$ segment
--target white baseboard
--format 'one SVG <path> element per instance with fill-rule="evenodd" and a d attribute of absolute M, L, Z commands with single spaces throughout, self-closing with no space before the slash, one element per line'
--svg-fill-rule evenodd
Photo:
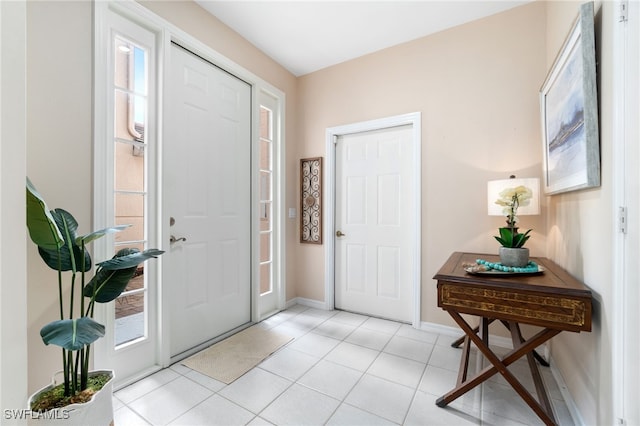
<path fill-rule="evenodd" d="M 462 335 L 462 331 L 458 327 L 454 327 L 438 324 L 425 322 L 421 322 L 419 329 L 424 331 L 441 334 L 447 335 L 453 337 L 459 337 Z"/>
<path fill-rule="evenodd" d="M 420 322 L 420 330 L 451 336 L 456 338 L 461 337 L 465 334 L 459 327 L 447 326 L 439 324 L 426 322 Z M 491 344 L 502 348 L 512 349 L 513 345 L 511 339 L 499 336 L 490 335 L 489 339 Z"/>
<path fill-rule="evenodd" d="M 450 326 L 427 322 L 421 322 L 419 329 L 430 332 L 447 335 L 455 338 L 463 336 L 463 332 L 458 327 Z M 321 310 L 329 310 L 325 302 L 305 298 L 297 297 L 287 301 L 285 304 L 285 310 L 297 304 L 304 306 Z M 490 335 L 491 344 L 503 348 L 512 349 L 513 347 L 511 339 L 500 336 Z M 539 349 L 543 354 L 545 359 L 548 360 L 548 351 L 546 345 L 542 345 Z"/>
<path fill-rule="evenodd" d="M 585 423 L 576 404 L 568 390 L 566 383 L 560 371 L 556 367 L 552 357 L 551 359 L 550 366 L 552 374 L 557 384 L 562 395 L 569 412 L 575 425 L 585 425 Z"/>
<path fill-rule="evenodd" d="M 287 301 L 285 304 L 285 310 L 297 304 L 305 306 L 312 308 L 323 310 L 328 310 L 327 306 L 326 306 L 325 302 L 305 298 L 297 297 Z"/>

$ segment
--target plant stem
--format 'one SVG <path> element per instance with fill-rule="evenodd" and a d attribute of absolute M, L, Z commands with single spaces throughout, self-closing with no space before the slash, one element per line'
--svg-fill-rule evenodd
<path fill-rule="evenodd" d="M 58 279 L 59 301 L 60 319 L 63 320 L 64 318 L 63 295 L 63 291 L 62 286 L 63 286 L 61 260 L 61 252 L 60 248 L 57 249 L 58 267 Z M 69 365 L 66 350 L 62 348 L 63 369 L 64 381 L 64 396 L 70 396 L 71 392 L 69 378 Z"/>
<path fill-rule="evenodd" d="M 71 391 L 70 395 L 75 395 L 75 394 L 77 390 L 77 379 L 76 370 L 74 369 L 73 360 L 73 351 L 68 351 L 67 356 L 67 361 L 69 372 L 69 376 L 66 377 L 66 380 L 69 380 L 71 384 Z"/>
<path fill-rule="evenodd" d="M 80 315 L 83 315 L 85 309 L 84 306 L 85 305 L 84 301 L 84 297 L 83 292 L 84 294 L 85 278 L 85 265 L 86 253 L 84 239 L 82 239 L 81 250 L 82 250 L 81 277 L 80 300 Z"/>
<path fill-rule="evenodd" d="M 66 351 L 63 347 L 62 350 L 63 365 L 64 383 L 64 395 L 66 396 L 70 396 L 70 384 L 68 378 L 69 380 L 69 370 L 67 360 L 67 356 Z"/>
<path fill-rule="evenodd" d="M 86 347 L 86 354 L 84 347 L 79 353 L 81 365 L 80 364 L 81 371 L 81 378 L 80 389 L 83 390 L 87 388 L 88 374 L 88 367 L 89 349 L 89 346 Z M 81 274 L 80 303 L 80 315 L 83 316 L 85 309 L 84 291 L 85 283 L 85 258 L 86 254 L 84 238 L 82 240 L 81 248 L 82 252 Z"/>
<path fill-rule="evenodd" d="M 87 345 L 86 348 L 86 353 L 83 354 L 83 358 L 82 363 L 83 361 L 82 369 L 81 386 L 83 390 L 86 389 L 88 382 L 88 377 L 89 361 L 91 345 Z M 84 353 L 84 348 L 83 351 Z"/>
<path fill-rule="evenodd" d="M 87 377 L 88 376 L 87 369 L 84 367 L 88 364 L 85 364 L 85 347 L 84 347 L 79 351 L 77 360 L 80 364 L 80 389 L 81 391 L 87 388 Z"/>
<path fill-rule="evenodd" d="M 77 391 L 79 391 L 83 390 L 82 384 L 82 372 L 80 369 L 79 371 L 82 352 L 82 348 L 81 350 L 75 351 L 75 369 L 74 367 L 75 373 L 74 379 L 76 382 L 76 387 Z M 78 373 L 80 370 L 80 378 L 78 378 Z M 78 383 L 78 380 L 80 380 L 80 383 Z"/>
<path fill-rule="evenodd" d="M 74 317 L 73 308 L 74 304 L 74 300 L 75 284 L 76 273 L 75 272 L 72 274 L 71 281 L 70 304 L 69 309 L 69 319 L 73 319 Z"/>
<path fill-rule="evenodd" d="M 62 278 L 62 274 L 59 266 L 58 271 L 58 284 L 59 296 L 59 300 L 60 320 L 64 319 L 64 311 L 62 299 L 63 300 Z M 58 262 L 60 265 L 60 253 L 58 250 Z"/>

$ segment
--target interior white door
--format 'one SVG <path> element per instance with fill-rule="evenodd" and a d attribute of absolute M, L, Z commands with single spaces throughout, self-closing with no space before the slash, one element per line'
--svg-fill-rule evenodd
<path fill-rule="evenodd" d="M 251 317 L 251 88 L 247 83 L 178 46 L 172 45 L 168 88 L 170 99 L 169 113 L 165 117 L 166 134 L 163 165 L 165 217 L 171 221 L 169 231 L 171 236 L 170 249 L 164 260 L 164 285 L 170 308 L 169 316 L 170 354 L 172 358 L 249 322 Z"/>
<path fill-rule="evenodd" d="M 412 164 L 412 127 L 408 125 L 379 130 L 338 136 L 336 148 L 335 266 L 335 308 L 411 323 L 413 316 L 413 273 L 416 259 L 412 242 L 416 211 L 413 193 L 416 172 Z"/>

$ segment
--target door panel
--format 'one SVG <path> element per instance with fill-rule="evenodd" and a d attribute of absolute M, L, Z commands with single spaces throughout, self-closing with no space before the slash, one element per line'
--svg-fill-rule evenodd
<path fill-rule="evenodd" d="M 414 173 L 411 154 L 412 126 L 402 126 L 393 128 L 339 136 L 336 149 L 336 231 L 341 231 L 345 236 L 335 236 L 335 304 L 336 308 L 402 321 L 412 321 L 413 285 L 412 273 L 415 269 L 415 253 L 412 242 L 412 234 L 415 222 Z"/>
<path fill-rule="evenodd" d="M 177 46 L 172 46 L 169 91 L 171 110 L 166 119 L 167 135 L 164 159 L 165 216 L 175 220 L 169 233 L 178 240 L 172 243 L 165 264 L 166 285 L 170 302 L 170 355 L 174 357 L 250 321 L 251 255 L 250 246 L 251 230 L 250 213 L 251 140 L 250 129 L 251 90 L 249 85 L 196 56 Z"/>

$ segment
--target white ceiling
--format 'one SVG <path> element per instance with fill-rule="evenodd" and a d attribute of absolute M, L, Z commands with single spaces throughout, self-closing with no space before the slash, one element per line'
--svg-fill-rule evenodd
<path fill-rule="evenodd" d="M 296 76 L 302 75 L 370 53 L 506 10 L 527 3 L 532 0 L 465 0 L 363 1 L 321 1 L 299 0 L 280 1 L 270 0 L 239 1 L 195 0 L 200 5 Z"/>

